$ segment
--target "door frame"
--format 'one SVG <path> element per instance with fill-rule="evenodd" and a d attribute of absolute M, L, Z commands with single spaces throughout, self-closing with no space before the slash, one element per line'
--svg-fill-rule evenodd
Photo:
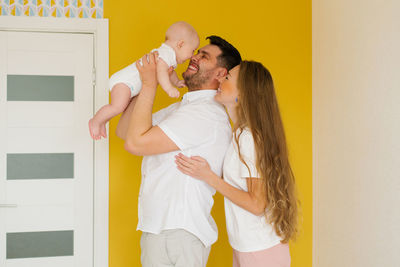
<path fill-rule="evenodd" d="M 108 67 L 109 63 L 108 44 L 108 19 L 57 18 L 31 17 L 0 16 L 0 31 L 18 31 L 41 32 L 74 33 L 91 33 L 94 37 L 94 63 L 95 71 L 93 72 L 95 84 L 94 85 L 94 112 L 104 105 L 109 103 L 109 97 L 107 88 L 109 72 Z M 100 267 L 108 267 L 108 251 L 109 193 L 109 138 L 93 142 L 94 150 L 94 186 L 93 229 L 93 266 Z"/>

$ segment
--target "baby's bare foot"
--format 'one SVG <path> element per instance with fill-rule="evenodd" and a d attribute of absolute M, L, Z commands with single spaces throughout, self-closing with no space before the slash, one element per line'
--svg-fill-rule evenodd
<path fill-rule="evenodd" d="M 89 125 L 89 129 L 90 133 L 92 139 L 97 140 L 99 140 L 101 138 L 100 135 L 100 124 L 96 123 L 93 119 L 90 119 L 88 125 Z"/>
<path fill-rule="evenodd" d="M 107 133 L 105 123 L 104 123 L 100 125 L 100 135 L 105 138 L 107 138 Z"/>

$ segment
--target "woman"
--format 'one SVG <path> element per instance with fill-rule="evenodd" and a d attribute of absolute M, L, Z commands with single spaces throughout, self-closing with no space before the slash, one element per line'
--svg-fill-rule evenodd
<path fill-rule="evenodd" d="M 268 266 L 290 266 L 290 258 L 288 241 L 294 238 L 297 232 L 297 219 L 298 211 L 294 177 L 289 163 L 284 131 L 274 90 L 272 78 L 268 70 L 260 62 L 244 61 L 239 65 L 232 69 L 222 83 L 214 99 L 224 105 L 233 123 L 233 139 L 225 157 L 223 169 L 223 180 L 212 172 L 206 160 L 198 156 L 187 157 L 182 154 L 175 156 L 178 169 L 188 175 L 201 180 L 213 187 L 225 197 L 225 212 L 227 229 L 230 243 L 233 248 L 233 266 L 249 267 Z"/>

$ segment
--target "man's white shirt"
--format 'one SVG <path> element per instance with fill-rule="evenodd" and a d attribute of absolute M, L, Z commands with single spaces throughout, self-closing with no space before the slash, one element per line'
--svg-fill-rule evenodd
<path fill-rule="evenodd" d="M 181 101 L 161 110 L 153 115 L 153 125 L 160 127 L 167 136 L 178 146 L 180 150 L 156 155 L 144 156 L 142 164 L 142 178 L 139 195 L 139 220 L 137 229 L 142 231 L 156 234 L 169 229 L 183 229 L 195 235 L 203 242 L 206 247 L 210 246 L 217 240 L 218 234 L 217 227 L 210 213 L 213 205 L 213 197 L 215 190 L 204 182 L 198 180 L 184 174 L 177 169 L 174 156 L 181 152 L 187 156 L 201 156 L 207 160 L 211 168 L 217 175 L 221 176 L 224 157 L 231 140 L 232 133 L 228 117 L 222 105 L 214 101 L 216 90 L 201 90 L 186 93 Z"/>

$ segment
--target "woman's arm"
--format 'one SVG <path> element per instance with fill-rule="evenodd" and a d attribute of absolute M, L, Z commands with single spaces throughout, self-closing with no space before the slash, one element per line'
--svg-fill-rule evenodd
<path fill-rule="evenodd" d="M 205 182 L 214 188 L 225 197 L 227 198 L 235 204 L 252 213 L 258 216 L 263 215 L 266 207 L 266 204 L 262 180 L 258 178 L 246 178 L 248 192 L 244 191 L 233 186 L 224 181 L 223 179 L 218 176 L 211 170 L 207 161 L 200 157 L 187 157 L 180 153 L 180 154 L 176 156 L 176 161 L 178 169 L 182 172 L 194 178 L 201 180 Z"/>

